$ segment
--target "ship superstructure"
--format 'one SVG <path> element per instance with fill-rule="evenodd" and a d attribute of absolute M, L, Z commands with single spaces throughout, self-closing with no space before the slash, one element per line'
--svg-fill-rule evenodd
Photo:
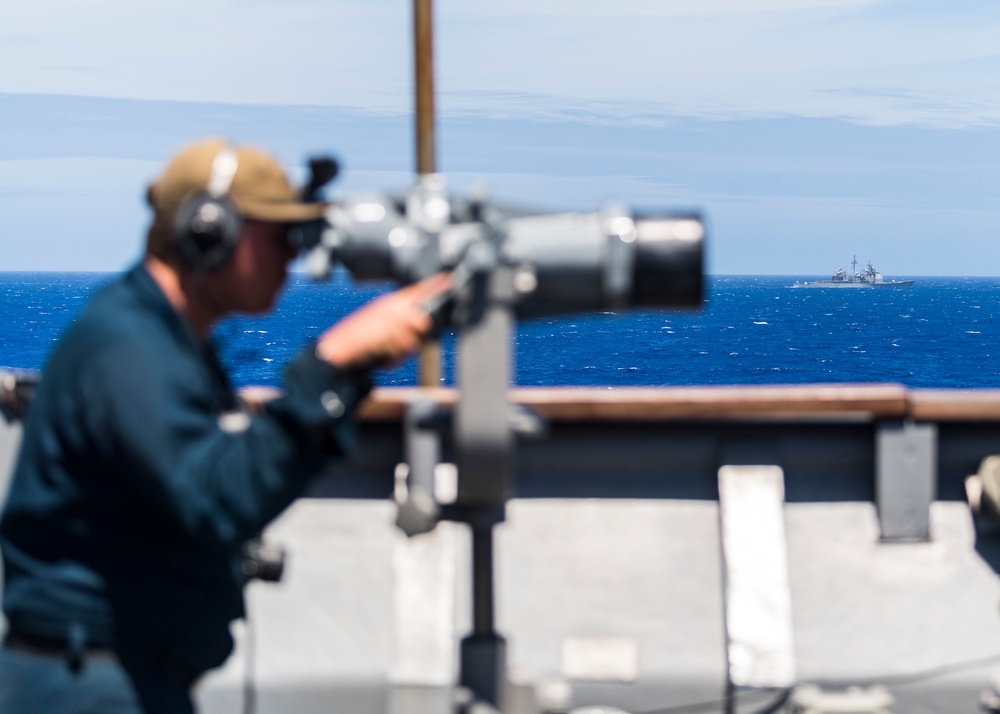
<path fill-rule="evenodd" d="M 914 280 L 894 280 L 886 281 L 881 273 L 869 261 L 866 268 L 862 272 L 857 271 L 858 260 L 854 255 L 851 263 L 853 269 L 849 274 L 845 269 L 839 268 L 835 271 L 829 280 L 822 280 L 802 282 L 796 281 L 791 287 L 804 288 L 904 288 L 913 286 Z"/>

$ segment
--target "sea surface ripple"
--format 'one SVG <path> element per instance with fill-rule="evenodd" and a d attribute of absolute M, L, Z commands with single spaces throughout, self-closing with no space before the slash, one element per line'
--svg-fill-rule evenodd
<path fill-rule="evenodd" d="M 913 288 L 896 290 L 790 289 L 789 284 L 812 276 L 714 276 L 709 279 L 704 309 L 696 312 L 608 310 L 602 313 L 538 319 L 517 324 L 515 340 L 517 385 L 597 385 L 611 387 L 704 384 L 768 384 L 894 382 L 913 387 L 948 388 L 1000 388 L 1000 278 L 917 278 Z M 358 285 L 343 274 L 318 284 L 294 274 L 276 310 L 268 316 L 229 319 L 216 330 L 217 344 L 236 385 L 279 385 L 282 366 L 305 344 L 340 317 L 389 288 L 385 284 Z M 41 369 L 57 338 L 97 287 L 116 277 L 112 274 L 77 273 L 0 273 L 0 366 L 17 369 Z M 417 376 L 413 360 L 378 375 L 382 385 L 413 385 Z M 444 336 L 444 383 L 453 383 L 454 336 Z"/>

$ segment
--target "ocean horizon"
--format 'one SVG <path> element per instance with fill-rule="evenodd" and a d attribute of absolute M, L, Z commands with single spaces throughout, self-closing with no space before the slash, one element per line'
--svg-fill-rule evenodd
<path fill-rule="evenodd" d="M 997 316 L 1000 305 L 1000 277 L 890 276 L 917 281 L 912 288 L 885 290 L 790 289 L 794 282 L 830 277 L 803 275 L 709 275 L 702 311 L 618 310 L 535 319 L 517 324 L 513 334 L 516 385 L 633 387 L 638 386 L 896 382 L 918 388 L 1000 388 L 1000 333 Z M 279 385 L 282 366 L 300 349 L 338 319 L 389 288 L 390 284 L 358 284 L 340 271 L 329 281 L 316 283 L 302 273 L 293 273 L 275 311 L 265 316 L 231 318 L 220 325 L 214 336 L 235 385 Z M 0 369 L 41 369 L 57 338 L 96 290 L 119 272 L 0 272 Z M 376 381 L 382 385 L 413 385 L 416 381 L 415 362 L 410 360 L 393 369 L 380 371 Z M 443 336 L 443 384 L 453 384 L 454 335 Z"/>

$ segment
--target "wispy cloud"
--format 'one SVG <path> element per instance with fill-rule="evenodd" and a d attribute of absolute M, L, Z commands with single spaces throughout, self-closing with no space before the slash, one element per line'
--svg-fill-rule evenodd
<path fill-rule="evenodd" d="M 671 115 L 740 118 L 774 116 L 841 117 L 868 123 L 959 127 L 1000 121 L 1000 77 L 995 45 L 1000 32 L 1000 6 L 988 0 L 960 0 L 945 4 L 905 0 L 524 0 L 484 3 L 444 0 L 436 8 L 438 86 L 445 111 L 486 116 L 557 119 L 563 121 L 656 123 Z M 359 0 L 232 3 L 222 0 L 177 0 L 171 4 L 99 0 L 82 5 L 68 0 L 40 0 L 4 9 L 4 32 L 22 42 L 0 42 L 0 91 L 263 104 L 319 104 L 399 114 L 412 110 L 410 14 L 398 3 Z"/>

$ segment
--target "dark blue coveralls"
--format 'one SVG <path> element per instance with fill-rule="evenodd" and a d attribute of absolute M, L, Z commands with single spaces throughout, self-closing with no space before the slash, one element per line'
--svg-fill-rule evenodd
<path fill-rule="evenodd" d="M 341 372 L 318 359 L 309 347 L 290 363 L 285 374 L 286 394 L 249 419 L 233 416 L 236 398 L 211 346 L 199 342 L 183 318 L 172 307 L 141 264 L 97 294 L 62 338 L 50 358 L 26 422 L 24 440 L 0 529 L 5 572 L 3 605 L 10 627 L 0 657 L 0 712 L 191 712 L 190 686 L 206 670 L 220 665 L 232 650 L 229 622 L 244 615 L 241 547 L 303 492 L 331 455 L 345 452 L 353 440 L 352 410 L 371 385 L 367 374 Z"/>

